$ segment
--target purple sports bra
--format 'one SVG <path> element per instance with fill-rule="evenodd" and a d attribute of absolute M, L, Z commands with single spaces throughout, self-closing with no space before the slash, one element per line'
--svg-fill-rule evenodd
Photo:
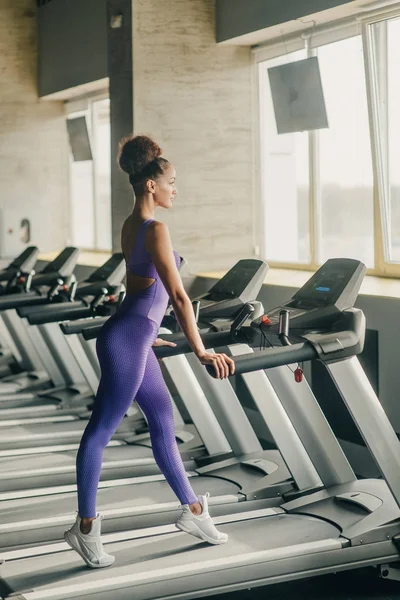
<path fill-rule="evenodd" d="M 156 268 L 152 261 L 152 257 L 145 247 L 145 240 L 147 228 L 154 219 L 148 219 L 142 223 L 138 231 L 133 249 L 127 263 L 127 268 L 132 274 L 146 278 L 154 279 L 154 283 L 147 288 L 139 292 L 127 295 L 126 299 L 134 300 L 134 305 L 133 310 L 135 315 L 143 316 L 155 321 L 159 326 L 165 313 L 169 299 L 168 294 L 161 280 L 158 275 Z M 177 267 L 179 268 L 180 262 L 180 257 L 174 250 L 174 255 Z"/>

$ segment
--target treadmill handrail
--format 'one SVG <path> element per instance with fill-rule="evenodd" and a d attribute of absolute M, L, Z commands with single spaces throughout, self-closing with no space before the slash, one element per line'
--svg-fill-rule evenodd
<path fill-rule="evenodd" d="M 183 333 L 179 333 L 177 334 L 160 334 L 159 337 L 166 340 L 176 343 L 176 347 L 165 346 L 155 347 L 154 351 L 158 359 L 160 359 L 193 352 L 193 351 L 187 339 Z M 230 331 L 215 332 L 211 332 L 207 329 L 198 331 L 206 348 L 214 348 L 227 345 L 233 343 L 233 339 Z M 103 326 L 101 325 L 94 325 L 87 328 L 82 331 L 83 339 L 88 340 L 95 339 Z"/>
<path fill-rule="evenodd" d="M 41 304 L 47 302 L 47 296 L 41 296 L 36 292 L 31 291 L 15 294 L 8 294 L 0 297 L 0 311 L 5 310 L 13 309 L 22 306 L 28 305 Z"/>
<path fill-rule="evenodd" d="M 251 354 L 241 355 L 233 358 L 235 365 L 235 374 L 239 374 L 257 371 L 294 363 L 312 360 L 319 357 L 315 348 L 308 341 L 290 346 L 286 346 L 271 348 Z M 216 377 L 215 369 L 211 364 L 205 367 L 211 376 Z"/>
<path fill-rule="evenodd" d="M 157 358 L 160 359 L 193 352 L 193 350 L 184 334 L 165 335 L 159 334 L 160 338 L 176 343 L 176 347 L 164 346 L 155 347 L 154 351 Z M 207 329 L 199 331 L 201 338 L 206 349 L 222 347 L 234 342 L 230 331 L 215 332 L 211 332 Z"/>
<path fill-rule="evenodd" d="M 82 333 L 83 330 L 93 327 L 101 327 L 110 317 L 90 317 L 86 319 L 82 319 L 75 321 L 68 321 L 60 323 L 60 329 L 65 335 L 69 335 Z"/>
<path fill-rule="evenodd" d="M 27 317 L 28 321 L 31 325 L 38 325 L 57 322 L 68 319 L 77 319 L 90 317 L 93 313 L 92 309 L 82 302 L 76 302 L 72 303 L 66 303 L 53 307 L 59 310 L 55 310 L 50 313 L 46 313 L 46 311 L 34 312 Z"/>
<path fill-rule="evenodd" d="M 34 315 L 52 315 L 55 313 L 64 312 L 69 309 L 72 309 L 77 306 L 87 306 L 81 301 L 74 301 L 70 302 L 64 301 L 66 302 L 58 302 L 54 303 L 48 302 L 44 304 L 37 306 L 28 306 L 22 307 L 18 309 L 18 313 L 21 318 L 25 318 L 29 319 Z"/>

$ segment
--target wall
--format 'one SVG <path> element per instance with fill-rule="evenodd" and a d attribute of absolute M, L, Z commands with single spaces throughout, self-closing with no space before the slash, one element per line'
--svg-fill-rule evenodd
<path fill-rule="evenodd" d="M 175 0 L 169 3 L 157 0 L 133 0 L 133 18 L 134 130 L 152 134 L 161 145 L 167 158 L 173 162 L 177 170 L 177 185 L 179 193 L 173 210 L 157 215 L 169 225 L 175 247 L 190 263 L 192 271 L 230 267 L 237 259 L 253 255 L 252 221 L 253 215 L 252 75 L 250 48 L 220 47 L 215 44 L 215 23 L 214 0 Z"/>
<path fill-rule="evenodd" d="M 107 15 L 106 10 L 107 0 L 53 0 L 38 8 L 39 51 L 38 76 L 39 95 L 43 96 L 107 77 Z"/>
<path fill-rule="evenodd" d="M 32 220 L 32 243 L 37 243 L 44 252 L 62 247 L 66 239 L 68 190 L 68 144 L 65 125 L 63 104 L 59 102 L 42 102 L 38 100 L 36 84 L 37 41 L 36 10 L 34 0 L 0 0 L 0 71 L 1 75 L 0 92 L 0 209 L 6 220 L 2 227 L 6 229 L 16 219 L 28 217 Z"/>
<path fill-rule="evenodd" d="M 310 0 L 303 2 L 296 0 L 251 0 L 245 2 L 241 0 L 216 0 L 216 21 L 217 41 L 222 42 L 238 36 L 296 19 L 351 2 L 351 0 Z"/>
<path fill-rule="evenodd" d="M 108 0 L 107 10 L 108 14 L 108 68 L 109 82 L 111 141 L 111 175 L 112 233 L 113 247 L 114 251 L 120 251 L 121 243 L 121 226 L 133 204 L 133 193 L 127 177 L 120 169 L 115 158 L 117 153 L 120 140 L 133 130 L 133 77 L 132 54 L 132 0 Z M 111 27 L 111 24 L 117 15 L 122 17 L 118 27 Z"/>

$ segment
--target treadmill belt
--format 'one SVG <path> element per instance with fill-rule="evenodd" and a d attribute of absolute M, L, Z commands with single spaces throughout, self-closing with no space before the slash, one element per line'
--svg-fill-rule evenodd
<path fill-rule="evenodd" d="M 18 457 L 8 457 L 0 458 L 0 490 L 1 488 L 1 479 L 3 474 L 10 473 L 17 471 L 28 471 L 31 469 L 39 469 L 63 467 L 71 465 L 75 467 L 77 450 L 66 452 L 60 452 L 32 455 L 26 455 Z M 124 460 L 146 458 L 153 458 L 152 449 L 146 446 L 132 445 L 122 445 L 117 447 L 110 447 L 105 449 L 103 465 L 109 461 Z"/>
<path fill-rule="evenodd" d="M 57 539 L 62 539 L 63 532 L 74 519 L 77 505 L 76 492 L 24 498 L 0 502 L 0 547 L 7 547 Z M 134 520 L 123 521 L 117 516 L 115 521 L 111 518 L 105 519 L 102 526 L 103 532 L 113 531 L 128 528 L 145 527 L 157 524 L 171 523 L 171 511 L 179 512 L 179 504 L 173 492 L 165 480 L 108 487 L 98 490 L 98 508 L 99 512 L 116 509 L 132 509 L 137 506 L 145 512 L 153 505 L 160 505 L 164 503 L 173 503 L 167 511 L 160 511 L 142 516 L 140 509 L 134 516 Z M 212 496 L 237 495 L 240 490 L 238 485 L 224 480 L 212 477 L 195 476 L 190 478 L 191 483 L 196 494 L 201 494 L 208 490 Z M 54 522 L 55 517 L 60 517 L 59 522 Z M 34 521 L 31 527 L 27 521 Z M 118 527 L 114 524 L 118 520 Z"/>
<path fill-rule="evenodd" d="M 338 537 L 340 533 L 336 527 L 320 520 L 301 516 L 284 514 L 219 525 L 220 530 L 229 534 L 229 543 L 219 546 L 210 546 L 184 533 L 173 533 L 117 543 L 106 544 L 106 551 L 116 556 L 116 563 L 108 569 L 86 569 L 81 559 L 72 551 L 53 554 L 6 563 L 0 567 L 0 575 L 3 579 L 4 591 L 20 593 L 19 600 L 24 600 L 23 591 L 34 591 L 37 600 L 41 598 L 41 592 L 47 593 L 46 598 L 92 598 L 98 600 L 145 600 L 166 597 L 174 592 L 184 598 L 192 589 L 197 591 L 192 597 L 200 597 L 215 581 L 217 585 L 226 585 L 227 580 L 238 581 L 243 577 L 235 566 L 235 561 L 245 559 L 248 554 L 279 548 L 290 547 L 294 544 L 323 541 Z M 229 569 L 223 562 L 227 559 L 233 563 Z M 248 569 L 253 566 L 251 555 Z M 254 562 L 260 561 L 255 555 Z"/>
<path fill-rule="evenodd" d="M 82 433 L 89 421 L 85 419 L 57 423 L 52 423 L 7 427 L 1 428 L 0 433 L 0 450 L 6 450 L 16 448 L 22 448 L 61 443 L 64 438 L 69 442 L 77 440 L 79 442 L 82 436 Z M 134 434 L 134 429 L 132 422 L 128 419 L 124 419 L 118 428 L 114 439 L 121 437 L 121 434 Z"/>

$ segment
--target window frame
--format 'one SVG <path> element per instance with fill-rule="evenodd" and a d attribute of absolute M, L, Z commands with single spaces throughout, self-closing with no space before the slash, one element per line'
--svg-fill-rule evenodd
<path fill-rule="evenodd" d="M 265 78 L 262 78 L 262 63 L 276 57 L 295 51 L 305 49 L 308 57 L 315 56 L 318 47 L 337 42 L 359 35 L 361 36 L 364 54 L 364 66 L 366 86 L 373 175 L 374 180 L 373 187 L 374 249 L 375 266 L 367 270 L 367 274 L 385 277 L 393 277 L 400 278 L 400 263 L 389 262 L 388 244 L 389 226 L 387 219 L 388 191 L 387 168 L 388 154 L 383 152 L 384 143 L 379 101 L 377 53 L 375 46 L 374 25 L 379 22 L 386 21 L 400 17 L 400 8 L 392 8 L 385 10 L 364 12 L 357 16 L 325 26 L 314 28 L 253 48 L 253 58 L 256 76 L 257 95 L 255 127 L 257 128 L 256 138 L 258 146 L 258 165 L 256 171 L 258 175 L 255 190 L 256 196 L 259 200 L 255 204 L 257 221 L 261 224 L 265 209 L 262 193 L 262 179 L 260 153 L 262 152 L 261 111 L 262 90 L 265 89 Z M 297 270 L 316 271 L 320 265 L 317 261 L 318 240 L 321 230 L 318 224 L 320 217 L 320 204 L 318 178 L 318 132 L 309 132 L 309 142 L 310 208 L 309 212 L 310 250 L 310 263 L 295 263 L 268 261 L 271 267 Z M 259 228 L 255 233 L 256 239 L 255 248 L 262 257 L 266 259 L 265 244 L 265 232 Z M 379 72 L 387 71 L 387 64 L 380 63 Z"/>
<path fill-rule="evenodd" d="M 94 120 L 94 115 L 93 104 L 100 101 L 109 99 L 109 90 L 102 90 L 104 91 L 94 93 L 70 100 L 65 102 L 65 117 L 66 119 L 84 116 L 86 120 L 89 136 L 92 148 L 96 142 Z M 110 252 L 111 248 L 106 249 L 99 246 L 98 237 L 97 217 L 96 204 L 97 199 L 96 174 L 96 156 L 94 152 L 92 163 L 92 180 L 93 202 L 93 235 L 94 245 L 90 248 L 82 248 L 90 252 Z M 69 238 L 72 239 L 74 238 L 73 226 L 71 218 L 69 218 Z M 69 216 L 73 211 L 71 192 L 69 195 Z M 71 182 L 72 174 L 71 164 L 72 158 L 70 158 L 69 172 L 70 188 L 72 184 Z"/>

